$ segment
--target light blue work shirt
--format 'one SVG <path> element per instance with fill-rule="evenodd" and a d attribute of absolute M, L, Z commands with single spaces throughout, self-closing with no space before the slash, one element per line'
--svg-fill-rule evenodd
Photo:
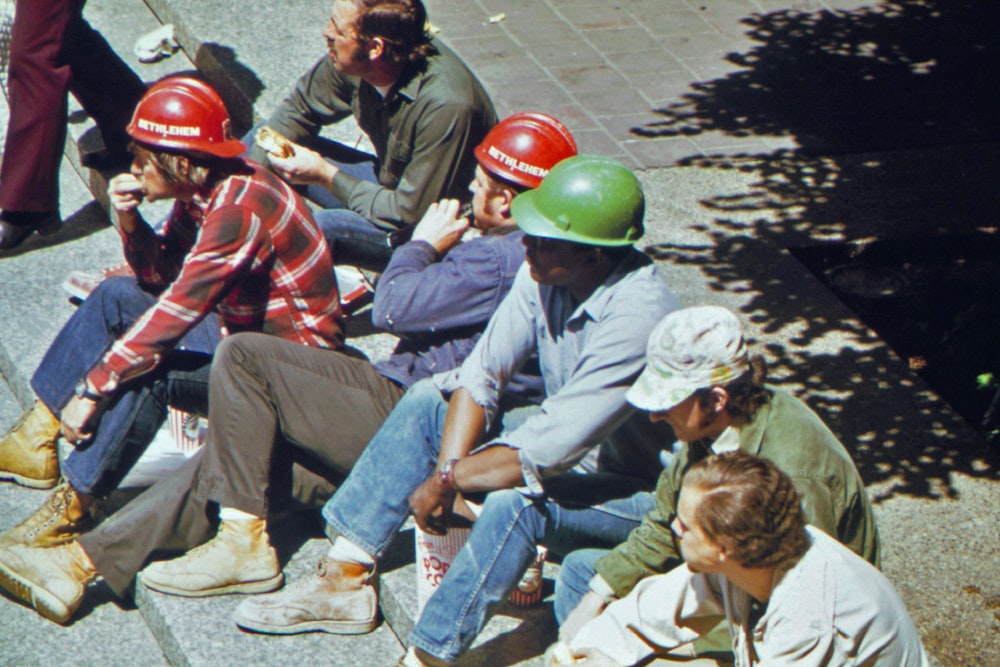
<path fill-rule="evenodd" d="M 608 438 L 635 412 L 625 401 L 625 393 L 644 367 L 647 338 L 651 330 L 667 313 L 681 307 L 648 258 L 636 250 L 625 258 L 584 302 L 578 303 L 567 287 L 539 285 L 531 277 L 528 265 L 521 266 L 510 293 L 487 325 L 487 329 L 459 370 L 434 376 L 439 390 L 449 393 L 463 386 L 477 403 L 485 408 L 490 424 L 499 412 L 501 395 L 514 373 L 535 350 L 538 354 L 546 395 L 538 413 L 486 446 L 501 444 L 518 449 L 527 492 L 532 495 L 543 495 L 542 479 L 571 469 L 583 473 L 597 472 L 601 443 L 615 446 Z"/>

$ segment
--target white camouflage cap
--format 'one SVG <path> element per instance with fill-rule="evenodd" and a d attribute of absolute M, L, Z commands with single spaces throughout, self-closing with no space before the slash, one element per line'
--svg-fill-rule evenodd
<path fill-rule="evenodd" d="M 646 367 L 626 395 L 627 400 L 637 408 L 651 412 L 661 412 L 671 409 L 699 389 L 727 383 L 741 376 L 750 369 L 747 347 L 740 322 L 730 310 L 716 306 L 697 306 L 671 312 L 654 328 L 648 340 Z"/>

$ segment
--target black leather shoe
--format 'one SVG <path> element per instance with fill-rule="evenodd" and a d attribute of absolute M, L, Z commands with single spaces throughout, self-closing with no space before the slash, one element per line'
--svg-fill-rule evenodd
<path fill-rule="evenodd" d="M 58 213 L 52 212 L 4 211 L 0 216 L 0 250 L 6 250 L 15 248 L 28 238 L 33 232 L 37 231 L 43 235 L 49 235 L 57 232 L 62 224 Z"/>

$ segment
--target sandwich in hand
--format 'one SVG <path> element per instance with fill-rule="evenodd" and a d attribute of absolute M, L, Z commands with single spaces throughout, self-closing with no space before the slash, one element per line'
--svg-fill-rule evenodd
<path fill-rule="evenodd" d="M 262 126 L 255 136 L 254 143 L 270 155 L 281 158 L 285 158 L 292 157 L 295 153 L 293 146 L 290 141 L 276 131 L 267 126 Z"/>

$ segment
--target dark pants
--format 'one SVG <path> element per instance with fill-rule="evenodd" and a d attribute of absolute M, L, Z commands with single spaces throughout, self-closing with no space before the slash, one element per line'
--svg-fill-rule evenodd
<path fill-rule="evenodd" d="M 307 347 L 261 334 L 243 333 L 228 338 L 218 347 L 211 373 L 210 398 L 212 409 L 205 449 L 176 472 L 165 477 L 79 541 L 109 585 L 118 595 L 125 595 L 150 556 L 159 550 L 187 550 L 210 539 L 215 533 L 215 503 L 261 516 L 303 505 L 315 508 L 328 499 L 405 391 L 402 387 L 378 374 L 368 362 L 343 353 Z"/>
<path fill-rule="evenodd" d="M 114 490 L 151 441 L 164 421 L 168 404 L 201 415 L 207 415 L 208 375 L 211 356 L 220 336 L 217 316 L 210 315 L 188 332 L 153 372 L 123 383 L 102 408 L 91 438 L 70 454 L 62 466 L 62 473 L 77 491 L 103 497 Z M 38 397 L 57 416 L 72 397 L 74 387 L 99 361 L 110 346 L 155 303 L 156 297 L 140 288 L 134 278 L 118 277 L 103 281 L 80 306 L 53 341 L 30 381 Z"/>
<path fill-rule="evenodd" d="M 146 90 L 144 84 L 114 52 L 107 43 L 81 16 L 85 0 L 17 0 L 11 35 L 8 86 L 10 114 L 0 180 L 0 208 L 7 210 L 45 212 L 58 210 L 58 173 L 67 131 L 67 91 L 72 92 L 96 123 L 109 149 L 124 152 L 128 141 L 125 129 L 136 104 Z"/>

